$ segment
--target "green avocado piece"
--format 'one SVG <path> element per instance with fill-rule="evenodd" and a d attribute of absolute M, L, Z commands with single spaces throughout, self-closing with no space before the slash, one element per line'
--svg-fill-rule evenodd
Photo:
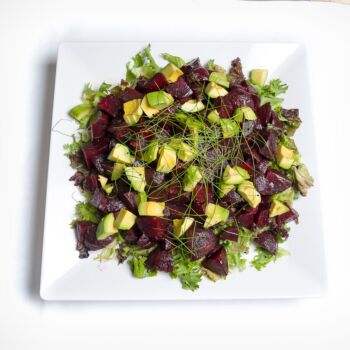
<path fill-rule="evenodd" d="M 145 173 L 145 168 L 143 167 L 126 167 L 125 170 L 125 174 L 134 190 L 140 192 L 144 192 L 145 186 L 146 186 Z"/>
<path fill-rule="evenodd" d="M 103 190 L 108 194 L 110 194 L 112 192 L 113 188 L 113 184 L 108 184 L 108 178 L 105 177 L 101 175 L 98 175 L 98 180 L 100 183 Z"/>
<path fill-rule="evenodd" d="M 220 122 L 223 135 L 223 138 L 229 138 L 234 136 L 238 134 L 240 130 L 240 128 L 238 124 L 236 122 L 229 119 L 220 119 Z"/>
<path fill-rule="evenodd" d="M 191 227 L 194 222 L 194 219 L 190 217 L 186 217 L 182 219 L 174 219 L 173 222 L 173 226 L 174 234 L 176 237 L 180 237 Z"/>
<path fill-rule="evenodd" d="M 288 148 L 282 144 L 279 144 L 277 154 L 277 162 L 280 167 L 287 170 L 288 169 L 290 169 L 294 162 L 296 158 L 296 152 Z"/>
<path fill-rule="evenodd" d="M 144 192 L 140 192 L 136 195 L 135 199 L 137 206 L 139 206 L 141 202 L 147 202 L 147 194 Z"/>
<path fill-rule="evenodd" d="M 227 77 L 226 74 L 217 72 L 212 72 L 209 77 L 209 81 L 212 82 L 213 82 L 224 87 L 229 88 L 229 82 Z"/>
<path fill-rule="evenodd" d="M 243 168 L 239 166 L 234 166 L 233 168 L 228 165 L 227 165 L 224 171 L 222 179 L 222 182 L 226 184 L 237 185 L 250 178 L 250 176 L 248 172 Z"/>
<path fill-rule="evenodd" d="M 218 188 L 219 199 L 220 198 L 222 198 L 232 190 L 236 187 L 235 186 L 234 184 L 228 184 L 221 182 L 220 181 Z"/>
<path fill-rule="evenodd" d="M 214 110 L 212 110 L 207 116 L 208 119 L 210 123 L 215 124 L 220 124 L 220 119 L 221 119 L 219 115 L 219 114 L 216 109 Z"/>
<path fill-rule="evenodd" d="M 277 200 L 288 205 L 290 207 L 291 207 L 295 198 L 295 192 L 292 186 L 289 188 L 288 188 L 282 192 L 272 195 L 271 198 L 273 200 Z"/>
<path fill-rule="evenodd" d="M 247 106 L 244 106 L 240 108 L 242 112 L 245 119 L 248 120 L 256 120 L 257 118 L 255 113 L 252 108 L 251 108 Z"/>
<path fill-rule="evenodd" d="M 80 122 L 86 118 L 87 118 L 92 114 L 93 108 L 88 104 L 81 104 L 74 107 L 69 111 L 69 115 L 75 119 Z"/>
<path fill-rule="evenodd" d="M 228 91 L 223 87 L 219 85 L 214 82 L 209 82 L 206 87 L 205 89 L 205 93 L 211 98 L 216 98 L 224 96 L 228 94 Z"/>
<path fill-rule="evenodd" d="M 160 151 L 156 170 L 159 172 L 164 173 L 170 173 L 177 163 L 177 159 L 176 152 L 173 148 L 166 144 L 162 146 Z"/>
<path fill-rule="evenodd" d="M 250 73 L 250 79 L 252 83 L 257 85 L 262 86 L 264 85 L 267 79 L 268 73 L 268 71 L 264 69 L 252 69 Z"/>
<path fill-rule="evenodd" d="M 135 224 L 136 220 L 136 215 L 135 215 L 129 211 L 123 208 L 119 211 L 119 212 L 115 220 L 114 226 L 121 230 L 129 230 Z"/>
<path fill-rule="evenodd" d="M 126 115 L 126 113 L 123 117 L 126 123 L 131 126 L 136 125 L 141 117 L 141 115 L 131 114 Z"/>
<path fill-rule="evenodd" d="M 157 158 L 159 147 L 158 141 L 152 141 L 146 148 L 142 154 L 142 159 L 143 161 L 148 163 L 152 162 L 157 159 Z"/>
<path fill-rule="evenodd" d="M 238 192 L 247 202 L 252 208 L 255 208 L 260 204 L 261 200 L 261 196 L 259 192 L 255 189 L 254 184 L 250 181 L 245 181 L 239 185 L 238 188 Z"/>
<path fill-rule="evenodd" d="M 195 113 L 203 110 L 204 108 L 205 110 L 205 105 L 200 101 L 194 100 L 190 100 L 186 102 L 181 106 L 181 110 L 188 113 Z"/>
<path fill-rule="evenodd" d="M 121 177 L 125 170 L 125 164 L 119 163 L 114 163 L 113 169 L 112 171 L 111 180 L 114 181 L 118 180 Z"/>
<path fill-rule="evenodd" d="M 173 104 L 174 102 L 174 98 L 169 94 L 164 91 L 160 90 L 162 91 L 157 91 L 151 92 L 146 94 L 147 101 L 150 106 L 155 109 L 161 110 L 166 108 Z"/>
<path fill-rule="evenodd" d="M 122 144 L 116 144 L 109 154 L 108 159 L 115 162 L 119 162 L 125 164 L 133 164 L 135 161 L 135 157 L 130 154 L 130 151 L 128 147 Z"/>
<path fill-rule="evenodd" d="M 178 149 L 177 154 L 178 158 L 184 162 L 188 162 L 194 159 L 196 155 L 196 153 L 194 149 L 191 146 L 184 142 L 181 142 L 181 143 Z"/>
<path fill-rule="evenodd" d="M 229 216 L 229 210 L 218 205 L 211 203 L 210 203 L 206 206 L 205 213 L 207 217 L 207 218 L 204 224 L 204 228 L 208 228 L 217 224 L 221 222 L 226 222 Z"/>
<path fill-rule="evenodd" d="M 165 203 L 163 202 L 158 202 L 148 201 L 146 202 L 141 202 L 138 206 L 138 211 L 140 216 L 153 216 L 160 217 L 164 216 L 163 212 L 165 208 Z"/>
<path fill-rule="evenodd" d="M 110 213 L 103 217 L 99 223 L 97 228 L 96 235 L 97 240 L 102 240 L 118 232 L 118 230 L 114 225 L 115 218 L 113 213 Z"/>
<path fill-rule="evenodd" d="M 181 69 L 178 68 L 178 67 L 171 63 L 169 63 L 163 68 L 161 72 L 165 77 L 169 83 L 173 83 L 177 81 L 180 76 L 184 74 Z"/>
<path fill-rule="evenodd" d="M 197 184 L 202 178 L 202 176 L 197 166 L 191 165 L 186 171 L 184 176 L 183 183 L 183 190 L 186 192 L 192 192 Z"/>
<path fill-rule="evenodd" d="M 269 217 L 273 217 L 284 214 L 290 210 L 288 206 L 277 200 L 272 200 L 271 207 L 270 205 Z"/>

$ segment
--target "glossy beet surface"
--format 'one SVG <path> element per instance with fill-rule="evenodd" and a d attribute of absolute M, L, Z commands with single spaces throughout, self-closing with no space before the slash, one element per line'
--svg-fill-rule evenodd
<path fill-rule="evenodd" d="M 221 246 L 202 261 L 202 266 L 218 275 L 222 276 L 226 276 L 228 273 L 228 267 L 227 254 L 225 248 Z"/>
<path fill-rule="evenodd" d="M 257 238 L 255 240 L 256 244 L 270 253 L 274 255 L 276 254 L 278 249 L 278 245 L 277 240 L 275 236 L 272 232 L 264 232 L 260 234 L 259 234 Z"/>
<path fill-rule="evenodd" d="M 163 218 L 157 217 L 147 216 L 141 217 L 141 216 L 137 218 L 136 223 L 140 231 L 145 234 L 150 238 L 155 240 L 159 240 L 160 239 L 165 238 L 169 224 L 169 221 Z"/>
<path fill-rule="evenodd" d="M 196 260 L 206 255 L 212 251 L 216 247 L 218 240 L 216 236 L 212 230 L 199 227 L 195 227 L 188 230 L 185 235 L 186 239 L 186 244 L 189 249 L 191 253 L 192 260 Z"/>
<path fill-rule="evenodd" d="M 163 250 L 160 248 L 156 249 L 150 253 L 146 262 L 147 267 L 152 270 L 162 271 L 167 272 L 171 272 L 173 269 L 173 257 L 171 251 L 167 250 Z"/>

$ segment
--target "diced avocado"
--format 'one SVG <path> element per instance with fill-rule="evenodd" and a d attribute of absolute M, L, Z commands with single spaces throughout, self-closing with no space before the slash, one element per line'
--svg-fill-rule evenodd
<path fill-rule="evenodd" d="M 150 106 L 155 109 L 160 110 L 164 109 L 168 107 L 174 103 L 174 98 L 169 94 L 164 91 L 156 91 L 146 94 L 147 101 Z"/>
<path fill-rule="evenodd" d="M 272 200 L 271 207 L 270 205 L 269 217 L 273 217 L 286 213 L 290 210 L 288 206 L 277 200 Z"/>
<path fill-rule="evenodd" d="M 164 67 L 161 71 L 161 72 L 166 78 L 169 83 L 173 83 L 177 81 L 180 76 L 184 74 L 181 69 L 180 69 L 173 64 L 171 63 L 170 63 Z"/>
<path fill-rule="evenodd" d="M 196 119 L 193 117 L 188 117 L 186 123 L 186 127 L 190 129 L 191 130 L 201 130 L 205 128 L 205 123 L 201 122 L 200 120 Z"/>
<path fill-rule="evenodd" d="M 125 164 L 119 163 L 114 163 L 114 164 L 111 176 L 111 180 L 114 181 L 118 180 L 122 175 L 124 172 L 125 168 Z"/>
<path fill-rule="evenodd" d="M 245 181 L 239 185 L 238 188 L 238 193 L 246 200 L 249 205 L 253 208 L 257 207 L 261 201 L 261 196 L 254 186 L 254 184 L 250 181 Z"/>
<path fill-rule="evenodd" d="M 277 162 L 280 167 L 284 169 L 290 169 L 293 164 L 295 160 L 295 151 L 292 150 L 286 147 L 282 144 L 281 143 L 278 147 L 277 158 Z"/>
<path fill-rule="evenodd" d="M 220 124 L 220 119 L 221 119 L 217 110 L 215 109 L 216 110 L 212 110 L 207 116 L 208 119 L 210 123 L 215 124 Z"/>
<path fill-rule="evenodd" d="M 183 181 L 183 190 L 186 192 L 192 192 L 197 184 L 202 178 L 202 176 L 197 166 L 191 165 L 186 171 Z"/>
<path fill-rule="evenodd" d="M 141 202 L 147 202 L 147 194 L 144 192 L 140 192 L 136 195 L 135 199 L 137 206 L 139 206 Z"/>
<path fill-rule="evenodd" d="M 267 79 L 268 73 L 268 71 L 263 69 L 252 69 L 250 73 L 250 79 L 252 82 L 252 83 L 257 85 L 262 86 L 264 85 Z"/>
<path fill-rule="evenodd" d="M 247 106 L 244 106 L 240 108 L 243 114 L 245 119 L 248 120 L 256 120 L 257 118 L 255 113 L 252 108 L 251 108 Z"/>
<path fill-rule="evenodd" d="M 224 87 L 229 88 L 229 82 L 227 77 L 226 74 L 217 72 L 212 72 L 209 77 L 209 81 L 212 82 L 213 82 Z"/>
<path fill-rule="evenodd" d="M 185 217 L 184 219 L 174 219 L 173 222 L 173 226 L 174 234 L 175 236 L 180 237 L 191 227 L 194 222 L 194 219 L 189 217 Z"/>
<path fill-rule="evenodd" d="M 220 122 L 223 135 L 223 138 L 229 138 L 234 136 L 238 134 L 240 130 L 240 128 L 238 124 L 236 122 L 229 119 L 220 119 Z"/>
<path fill-rule="evenodd" d="M 159 153 L 159 156 L 156 170 L 159 172 L 163 173 L 167 173 L 171 172 L 174 167 L 175 167 L 177 163 L 177 159 L 176 152 L 173 148 L 168 145 L 163 145 Z"/>
<path fill-rule="evenodd" d="M 143 192 L 145 188 L 146 184 L 145 175 L 145 168 L 143 167 L 126 167 L 125 170 L 125 174 L 134 190 L 139 192 Z"/>
<path fill-rule="evenodd" d="M 129 211 L 123 208 L 119 211 L 119 212 L 115 220 L 114 225 L 116 227 L 121 230 L 129 230 L 135 223 L 136 219 L 136 215 L 135 215 Z"/>
<path fill-rule="evenodd" d="M 159 147 L 158 141 L 152 141 L 146 148 L 143 152 L 142 155 L 142 159 L 143 161 L 148 163 L 152 162 L 157 159 L 157 158 Z"/>
<path fill-rule="evenodd" d="M 241 108 L 236 108 L 235 112 L 233 116 L 233 119 L 239 123 L 241 123 L 243 120 L 243 112 Z"/>
<path fill-rule="evenodd" d="M 195 113 L 203 110 L 204 108 L 205 110 L 205 105 L 200 101 L 194 100 L 190 100 L 186 102 L 181 106 L 181 110 L 188 113 Z"/>
<path fill-rule="evenodd" d="M 135 125 L 139 120 L 143 112 L 141 106 L 142 99 L 136 99 L 124 103 L 123 105 L 124 113 L 124 118 L 125 122 L 129 125 Z"/>
<path fill-rule="evenodd" d="M 86 118 L 87 118 L 91 115 L 93 108 L 88 104 L 81 104 L 76 106 L 69 111 L 69 115 L 75 119 L 80 122 L 81 121 Z"/>
<path fill-rule="evenodd" d="M 163 202 L 157 202 L 149 201 L 147 202 L 141 202 L 138 206 L 139 215 L 144 216 L 153 216 L 160 217 L 164 216 L 163 212 L 165 208 L 165 203 Z"/>
<path fill-rule="evenodd" d="M 177 154 L 178 158 L 184 162 L 187 162 L 193 160 L 196 155 L 196 153 L 194 149 L 191 146 L 184 142 L 181 142 L 180 146 L 178 148 Z"/>
<path fill-rule="evenodd" d="M 98 181 L 100 182 L 101 186 L 102 189 L 108 194 L 110 194 L 112 192 L 113 188 L 113 184 L 107 184 L 108 180 L 109 179 L 101 175 L 98 175 Z"/>
<path fill-rule="evenodd" d="M 188 118 L 188 116 L 186 114 L 182 113 L 175 113 L 174 115 L 175 119 L 181 123 L 185 124 Z"/>
<path fill-rule="evenodd" d="M 170 147 L 177 151 L 178 151 L 180 147 L 182 142 L 184 142 L 181 139 L 177 138 L 173 138 L 168 144 Z"/>
<path fill-rule="evenodd" d="M 228 193 L 232 190 L 234 189 L 235 185 L 233 184 L 228 184 L 221 182 L 220 182 L 218 187 L 219 197 L 220 198 L 222 198 Z"/>
<path fill-rule="evenodd" d="M 108 157 L 109 160 L 126 164 L 133 164 L 135 161 L 135 157 L 130 154 L 130 151 L 128 147 L 122 144 L 116 144 L 112 150 L 111 151 Z"/>
<path fill-rule="evenodd" d="M 243 168 L 238 166 L 234 166 L 233 168 L 228 165 L 227 165 L 224 171 L 222 179 L 222 182 L 226 184 L 237 185 L 250 178 L 250 176 L 248 172 L 244 169 Z"/>
<path fill-rule="evenodd" d="M 102 240 L 109 236 L 110 236 L 118 232 L 118 229 L 114 226 L 114 222 L 115 218 L 113 213 L 109 213 L 101 219 L 100 223 L 99 223 L 97 228 L 96 235 L 97 240 Z"/>
<path fill-rule="evenodd" d="M 146 116 L 150 118 L 159 113 L 159 110 L 156 108 L 150 106 L 149 104 L 146 96 L 144 96 L 141 103 L 141 107 L 143 111 L 146 115 Z"/>
<path fill-rule="evenodd" d="M 206 206 L 205 213 L 207 217 L 207 218 L 204 224 L 204 228 L 208 228 L 221 222 L 226 222 L 229 216 L 229 210 L 220 206 L 215 204 L 210 203 Z"/>
<path fill-rule="evenodd" d="M 214 82 L 209 82 L 206 87 L 205 89 L 205 93 L 211 98 L 216 98 L 224 96 L 228 94 L 228 91 L 223 87 L 219 85 Z"/>
<path fill-rule="evenodd" d="M 291 187 L 288 188 L 282 192 L 272 195 L 271 199 L 273 200 L 277 200 L 286 204 L 290 207 L 291 207 L 295 198 L 295 192 L 293 188 Z"/>

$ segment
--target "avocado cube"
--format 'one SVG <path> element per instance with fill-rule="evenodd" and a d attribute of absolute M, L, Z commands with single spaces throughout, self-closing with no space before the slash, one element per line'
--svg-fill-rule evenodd
<path fill-rule="evenodd" d="M 281 143 L 278 147 L 277 158 L 277 162 L 280 167 L 284 169 L 290 169 L 294 162 L 296 158 L 296 155 L 294 151 L 286 147 L 282 144 Z"/>
<path fill-rule="evenodd" d="M 281 202 L 277 200 L 272 200 L 272 201 L 269 212 L 269 217 L 274 217 L 280 215 L 281 215 L 290 211 L 290 208 Z"/>
<path fill-rule="evenodd" d="M 146 94 L 147 101 L 150 106 L 155 109 L 160 110 L 164 109 L 168 107 L 174 103 L 174 98 L 169 94 L 164 91 L 156 91 Z"/>
<path fill-rule="evenodd" d="M 145 173 L 145 168 L 143 167 L 127 167 L 126 166 L 125 171 L 126 176 L 134 190 L 140 192 L 144 192 L 145 186 L 146 186 Z"/>
<path fill-rule="evenodd" d="M 238 166 L 234 166 L 233 168 L 228 165 L 227 165 L 225 169 L 223 174 L 222 181 L 223 183 L 233 185 L 237 185 L 250 178 L 250 176 L 248 172 L 244 169 L 243 168 Z"/>
<path fill-rule="evenodd" d="M 136 99 L 124 103 L 123 105 L 124 113 L 124 119 L 128 125 L 135 125 L 139 120 L 142 115 L 143 111 L 142 112 L 141 104 L 142 100 L 140 99 Z"/>
<path fill-rule="evenodd" d="M 107 184 L 108 180 L 109 179 L 101 175 L 98 175 L 98 181 L 100 182 L 101 186 L 102 189 L 108 194 L 110 194 L 113 190 L 113 184 Z"/>
<path fill-rule="evenodd" d="M 239 185 L 238 188 L 238 192 L 246 201 L 252 208 L 255 208 L 260 204 L 261 200 L 261 196 L 259 192 L 255 189 L 254 184 L 250 181 L 245 181 Z"/>
<path fill-rule="evenodd" d="M 157 159 L 157 158 L 159 147 L 158 141 L 154 141 L 150 143 L 143 152 L 142 155 L 142 159 L 143 161 L 148 163 L 152 162 Z"/>
<path fill-rule="evenodd" d="M 215 109 L 216 110 L 212 110 L 207 116 L 208 119 L 210 123 L 215 124 L 219 124 L 220 126 L 220 116 L 217 110 Z"/>
<path fill-rule="evenodd" d="M 118 230 L 114 225 L 114 213 L 110 213 L 103 217 L 99 223 L 97 228 L 96 235 L 97 240 L 102 240 L 118 232 Z"/>
<path fill-rule="evenodd" d="M 125 114 L 123 117 L 123 118 L 127 124 L 131 126 L 136 125 L 141 117 L 140 115 L 131 114 L 127 115 Z"/>
<path fill-rule="evenodd" d="M 264 69 L 252 69 L 250 73 L 250 79 L 252 83 L 257 85 L 262 86 L 264 85 L 267 79 L 268 73 L 268 71 Z"/>
<path fill-rule="evenodd" d="M 232 190 L 235 188 L 235 185 L 231 184 L 227 184 L 223 182 L 220 182 L 218 187 L 219 197 L 220 198 L 222 198 Z"/>
<path fill-rule="evenodd" d="M 239 123 L 241 123 L 243 120 L 243 112 L 241 108 L 236 108 L 235 112 L 232 118 Z"/>
<path fill-rule="evenodd" d="M 173 83 L 177 81 L 179 77 L 183 75 L 184 74 L 181 69 L 180 69 L 173 64 L 172 63 L 168 63 L 161 71 L 161 72 L 165 77 L 169 83 Z"/>
<path fill-rule="evenodd" d="M 205 213 L 207 217 L 204 224 L 204 228 L 208 228 L 217 224 L 221 222 L 226 222 L 229 216 L 229 210 L 218 205 L 211 203 L 210 203 L 206 206 Z"/>
<path fill-rule="evenodd" d="M 203 110 L 204 108 L 205 110 L 205 105 L 200 101 L 194 100 L 190 100 L 186 102 L 181 106 L 181 110 L 188 113 L 195 113 Z"/>
<path fill-rule="evenodd" d="M 175 119 L 182 124 L 185 124 L 188 118 L 188 115 L 187 115 L 183 113 L 175 113 L 174 116 Z"/>
<path fill-rule="evenodd" d="M 137 206 L 139 206 L 141 202 L 147 202 L 147 194 L 144 192 L 140 192 L 136 195 L 135 199 Z"/>
<path fill-rule="evenodd" d="M 93 111 L 93 108 L 88 104 L 81 104 L 76 106 L 69 111 L 69 115 L 75 119 L 79 122 L 80 122 L 91 115 Z"/>
<path fill-rule="evenodd" d="M 146 96 L 144 96 L 141 103 L 141 107 L 143 111 L 146 115 L 146 116 L 150 118 L 159 113 L 159 110 L 156 108 L 150 106 L 149 104 Z"/>
<path fill-rule="evenodd" d="M 295 198 L 295 192 L 293 188 L 294 187 L 290 187 L 288 188 L 282 192 L 272 195 L 271 199 L 273 200 L 277 200 L 286 204 L 290 207 L 291 207 Z"/>
<path fill-rule="evenodd" d="M 157 202 L 149 201 L 147 202 L 141 202 L 138 206 L 139 215 L 142 216 L 153 216 L 160 217 L 164 216 L 163 212 L 165 208 L 165 203 L 163 202 Z"/>
<path fill-rule="evenodd" d="M 205 89 L 205 93 L 211 98 L 216 98 L 224 96 L 228 94 L 228 91 L 223 87 L 213 82 L 209 82 L 206 87 Z"/>
<path fill-rule="evenodd" d="M 224 87 L 229 88 L 229 82 L 227 77 L 226 74 L 217 72 L 212 72 L 209 77 L 209 81 L 212 82 L 213 82 Z"/>
<path fill-rule="evenodd" d="M 174 219 L 173 222 L 173 226 L 174 234 L 176 237 L 180 237 L 191 227 L 194 222 L 194 219 L 189 217 L 186 217 L 182 219 Z"/>
<path fill-rule="evenodd" d="M 175 167 L 177 163 L 177 159 L 176 152 L 173 148 L 168 145 L 163 145 L 159 153 L 159 156 L 156 170 L 159 172 L 163 173 L 167 173 L 171 172 L 174 167 Z"/>
<path fill-rule="evenodd" d="M 240 128 L 238 124 L 236 122 L 229 119 L 221 119 L 220 122 L 221 127 L 223 136 L 224 139 L 232 137 L 238 134 L 240 130 Z"/>
<path fill-rule="evenodd" d="M 202 178 L 202 176 L 197 166 L 191 165 L 186 171 L 183 181 L 183 190 L 186 192 L 192 192 L 197 184 Z"/>
<path fill-rule="evenodd" d="M 128 147 L 122 144 L 116 144 L 109 154 L 108 159 L 109 160 L 122 163 L 125 164 L 133 164 L 135 161 L 135 157 L 130 154 L 130 151 Z"/>
<path fill-rule="evenodd" d="M 196 153 L 194 149 L 191 146 L 184 142 L 181 142 L 181 143 L 178 148 L 177 154 L 178 158 L 184 162 L 188 162 L 194 159 L 196 155 Z"/>
<path fill-rule="evenodd" d="M 111 176 L 111 180 L 114 181 L 118 180 L 122 175 L 124 172 L 125 168 L 125 164 L 119 163 L 114 163 L 114 164 Z"/>
<path fill-rule="evenodd" d="M 121 230 L 128 230 L 132 228 L 136 221 L 136 215 L 135 215 L 129 211 L 123 208 L 119 211 L 119 212 L 115 220 L 114 225 L 116 227 Z"/>
<path fill-rule="evenodd" d="M 244 106 L 240 108 L 242 112 L 245 119 L 248 120 L 256 120 L 257 118 L 255 113 L 252 108 L 248 107 L 249 106 Z"/>

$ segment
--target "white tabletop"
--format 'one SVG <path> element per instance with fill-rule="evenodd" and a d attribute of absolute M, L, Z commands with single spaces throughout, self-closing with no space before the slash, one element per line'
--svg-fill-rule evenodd
<path fill-rule="evenodd" d="M 68 1 L 2 1 L 0 5 L 0 94 L 1 98 L 0 137 L 0 162 L 2 245 L 0 256 L 0 350 L 25 349 L 156 349 L 202 348 L 243 349 L 350 349 L 349 320 L 350 307 L 349 258 L 350 235 L 349 220 L 349 116 L 350 6 L 326 3 L 294 2 L 246 2 L 189 0 L 128 2 L 106 1 Z M 151 42 L 159 40 L 294 41 L 304 42 L 308 49 L 312 100 L 315 119 L 320 178 L 318 185 L 322 193 L 323 219 L 325 235 L 329 289 L 325 298 L 301 300 L 169 303 L 44 303 L 38 297 L 41 257 L 43 215 L 50 121 L 57 47 L 61 41 L 114 41 L 146 40 Z"/>

